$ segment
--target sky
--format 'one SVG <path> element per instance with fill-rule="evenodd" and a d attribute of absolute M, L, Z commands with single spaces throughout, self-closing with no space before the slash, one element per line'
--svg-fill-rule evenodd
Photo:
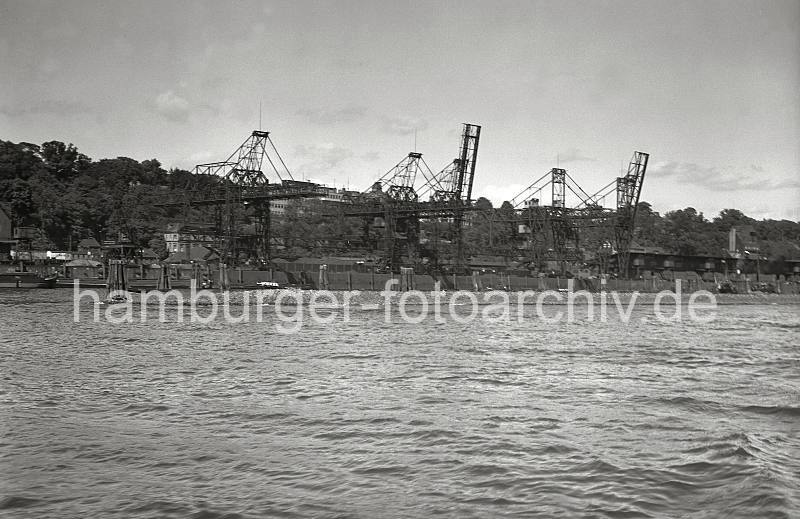
<path fill-rule="evenodd" d="M 800 2 L 790 1 L 481 1 L 405 2 L 401 1 L 231 2 L 191 1 L 76 1 L 0 0 L 0 139 L 38 143 L 53 140 L 71 142 L 93 159 L 127 156 L 138 160 L 157 158 L 167 169 L 226 159 L 254 129 L 266 129 L 294 176 L 362 191 L 416 148 L 433 171 L 439 171 L 457 155 L 462 122 L 482 125 L 474 193 L 498 203 L 511 198 L 553 167 L 562 167 L 590 194 L 612 181 L 637 150 L 651 154 L 641 198 L 662 212 L 691 206 L 711 217 L 724 208 L 737 208 L 756 218 L 800 218 Z"/>

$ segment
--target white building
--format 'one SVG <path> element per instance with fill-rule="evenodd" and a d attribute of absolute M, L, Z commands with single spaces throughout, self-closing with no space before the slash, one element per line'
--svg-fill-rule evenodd
<path fill-rule="evenodd" d="M 333 187 L 320 186 L 320 190 L 324 191 L 325 195 L 320 197 L 305 199 L 300 199 L 301 208 L 306 201 L 311 200 L 340 203 L 346 202 L 350 198 L 361 193 L 341 188 L 338 189 Z M 270 210 L 273 215 L 278 216 L 284 216 L 292 200 L 286 199 L 270 200 Z"/>
<path fill-rule="evenodd" d="M 167 252 L 171 253 L 188 251 L 193 246 L 213 244 L 214 241 L 213 236 L 208 230 L 195 227 L 178 224 L 169 224 L 164 235 Z"/>

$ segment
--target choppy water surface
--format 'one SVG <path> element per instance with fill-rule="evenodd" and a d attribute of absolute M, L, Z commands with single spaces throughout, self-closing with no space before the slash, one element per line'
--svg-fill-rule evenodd
<path fill-rule="evenodd" d="M 506 515 L 560 517 L 796 517 L 800 508 L 800 314 L 798 306 L 724 306 L 711 324 L 642 322 L 580 322 L 552 325 L 531 318 L 519 323 L 384 324 L 381 312 L 353 312 L 350 323 L 307 324 L 297 336 L 276 336 L 272 321 L 234 325 L 149 322 L 123 325 L 72 321 L 72 304 L 66 291 L 5 292 L 0 295 L 0 515 L 11 517 L 482 517 Z M 634 318 L 648 315 L 648 308 L 636 308 Z"/>

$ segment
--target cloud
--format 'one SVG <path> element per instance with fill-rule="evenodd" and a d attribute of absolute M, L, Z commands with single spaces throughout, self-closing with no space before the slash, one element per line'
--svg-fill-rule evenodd
<path fill-rule="evenodd" d="M 416 130 L 418 131 L 425 130 L 428 126 L 428 122 L 419 118 L 413 118 L 405 116 L 398 116 L 396 117 L 383 117 L 383 129 L 386 133 L 402 135 L 407 135 L 412 133 Z"/>
<path fill-rule="evenodd" d="M 504 201 L 509 201 L 523 191 L 528 186 L 518 183 L 500 185 L 490 184 L 478 190 L 474 190 L 473 193 L 479 191 L 478 196 L 483 196 L 490 200 L 494 207 L 500 207 Z"/>
<path fill-rule="evenodd" d="M 63 62 L 54 58 L 54 57 L 49 56 L 42 59 L 38 66 L 38 69 L 43 75 L 52 77 L 63 69 Z"/>
<path fill-rule="evenodd" d="M 330 173 L 335 173 L 335 169 L 339 167 L 347 160 L 353 157 L 353 152 L 349 149 L 338 146 L 331 143 L 325 143 L 316 145 L 300 145 L 295 147 L 295 156 L 301 158 L 299 166 L 293 168 L 293 174 L 296 178 L 300 174 L 307 178 L 313 176 L 324 176 Z"/>
<path fill-rule="evenodd" d="M 378 152 L 376 151 L 373 151 L 362 154 L 360 158 L 365 161 L 374 162 L 380 159 L 382 155 Z"/>
<path fill-rule="evenodd" d="M 663 178 L 669 178 L 678 183 L 698 186 L 717 191 L 733 191 L 748 190 L 761 191 L 768 190 L 800 188 L 800 179 L 785 179 L 771 180 L 767 178 L 762 167 L 754 165 L 749 166 L 750 171 L 724 171 L 714 167 L 701 166 L 693 163 L 685 163 L 672 161 L 653 164 L 650 172 L 654 177 Z"/>
<path fill-rule="evenodd" d="M 358 60 L 347 57 L 343 57 L 335 60 L 334 62 L 338 67 L 349 70 L 354 70 L 363 69 L 367 64 L 367 60 Z"/>
<path fill-rule="evenodd" d="M 558 154 L 558 159 L 559 163 L 565 163 L 586 161 L 591 162 L 597 161 L 598 159 L 584 155 L 582 151 L 576 148 L 570 148 Z"/>
<path fill-rule="evenodd" d="M 297 114 L 306 117 L 311 123 L 322 125 L 328 125 L 355 121 L 361 119 L 366 113 L 366 108 L 356 105 L 349 105 L 345 107 L 337 109 L 306 109 L 298 111 Z"/>
<path fill-rule="evenodd" d="M 776 219 L 778 220 L 785 219 L 793 221 L 800 221 L 800 209 L 796 208 L 782 208 L 765 205 L 754 205 L 741 208 L 742 212 L 750 217 L 758 220 L 769 219 Z"/>
<path fill-rule="evenodd" d="M 188 161 L 193 165 L 212 162 L 214 158 L 214 154 L 210 151 L 203 151 L 194 153 L 189 156 Z"/>
<path fill-rule="evenodd" d="M 169 90 L 158 95 L 155 100 L 155 107 L 158 113 L 170 121 L 179 122 L 184 122 L 188 120 L 190 109 L 189 102 L 175 93 L 174 91 Z"/>
<path fill-rule="evenodd" d="M 81 104 L 69 101 L 57 100 L 44 100 L 39 102 L 26 105 L 6 106 L 0 106 L 0 113 L 9 117 L 16 117 L 34 115 L 50 115 L 67 116 L 84 114 L 90 111 L 87 107 Z"/>

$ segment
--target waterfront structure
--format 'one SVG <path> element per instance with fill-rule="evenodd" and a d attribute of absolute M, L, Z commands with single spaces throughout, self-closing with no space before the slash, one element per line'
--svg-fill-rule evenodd
<path fill-rule="evenodd" d="M 355 196 L 359 195 L 359 192 L 343 188 L 339 188 L 324 186 L 318 186 L 321 193 L 316 199 L 321 202 L 338 203 L 346 203 Z M 270 212 L 275 216 L 281 217 L 285 216 L 293 199 L 276 199 L 269 202 Z M 300 211 L 304 210 L 306 204 L 303 203 L 305 199 L 300 199 Z"/>
<path fill-rule="evenodd" d="M 10 261 L 11 257 L 11 252 L 16 242 L 13 235 L 12 223 L 10 218 L 6 212 L 0 207 L 0 261 Z"/>
<path fill-rule="evenodd" d="M 208 227 L 178 223 L 172 223 L 167 226 L 164 235 L 164 239 L 166 248 L 169 253 L 185 252 L 195 246 L 204 245 L 209 245 L 214 243 L 214 229 Z"/>

